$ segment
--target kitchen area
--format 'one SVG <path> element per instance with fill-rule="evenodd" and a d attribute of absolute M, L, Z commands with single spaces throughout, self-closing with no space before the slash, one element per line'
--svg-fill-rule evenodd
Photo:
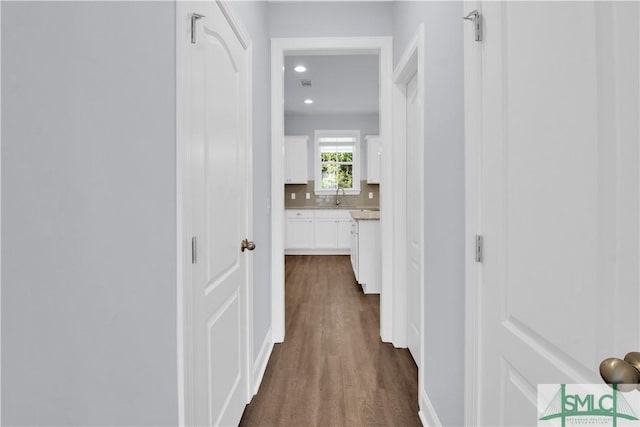
<path fill-rule="evenodd" d="M 341 56 L 291 56 L 285 58 L 285 138 L 284 145 L 285 255 L 342 255 L 350 258 L 355 279 L 365 294 L 380 294 L 381 281 L 380 214 L 379 210 L 382 145 L 378 132 L 379 127 L 378 88 L 378 55 Z"/>

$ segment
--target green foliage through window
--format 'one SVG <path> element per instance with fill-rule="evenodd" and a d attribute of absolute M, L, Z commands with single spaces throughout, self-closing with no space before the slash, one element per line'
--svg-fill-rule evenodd
<path fill-rule="evenodd" d="M 320 146 L 321 166 L 321 189 L 335 189 L 340 188 L 349 189 L 353 188 L 353 166 L 354 148 L 351 146 Z"/>

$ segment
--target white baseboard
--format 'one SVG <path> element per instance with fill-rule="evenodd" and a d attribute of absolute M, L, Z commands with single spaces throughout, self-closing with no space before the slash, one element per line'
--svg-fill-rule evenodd
<path fill-rule="evenodd" d="M 422 389 L 420 397 L 420 404 L 419 417 L 424 427 L 441 427 L 442 425 L 436 413 L 426 392 Z"/>
<path fill-rule="evenodd" d="M 254 385 L 254 396 L 258 391 L 260 386 L 274 345 L 271 328 L 267 332 L 259 353 L 254 363 L 253 371 Z"/>
<path fill-rule="evenodd" d="M 419 418 L 423 426 L 428 426 L 428 424 L 425 417 L 424 412 L 420 410 L 418 413 Z"/>

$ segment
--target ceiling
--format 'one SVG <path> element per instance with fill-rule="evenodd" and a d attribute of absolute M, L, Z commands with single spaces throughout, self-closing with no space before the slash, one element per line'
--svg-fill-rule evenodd
<path fill-rule="evenodd" d="M 378 55 L 324 55 L 320 56 L 285 56 L 284 84 L 285 100 L 285 114 L 299 114 L 303 115 L 322 114 L 369 114 L 378 112 L 379 74 Z M 299 73 L 293 70 L 296 65 L 302 65 L 306 67 L 306 72 Z M 312 87 L 302 87 L 299 80 L 311 80 Z M 313 104 L 308 105 L 302 102 L 306 99 L 313 99 Z"/>

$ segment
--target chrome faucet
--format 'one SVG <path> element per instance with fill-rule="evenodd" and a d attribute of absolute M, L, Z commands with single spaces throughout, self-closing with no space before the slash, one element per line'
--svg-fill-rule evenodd
<path fill-rule="evenodd" d="M 345 192 L 344 188 L 342 187 L 338 184 L 337 190 L 336 193 L 336 206 L 339 206 L 340 204 L 339 193 L 341 189 L 342 191 L 343 197 L 346 195 Z"/>

